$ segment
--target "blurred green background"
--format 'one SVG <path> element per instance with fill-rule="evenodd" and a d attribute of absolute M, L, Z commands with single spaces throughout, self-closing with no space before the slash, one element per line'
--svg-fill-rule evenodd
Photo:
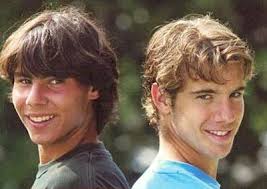
<path fill-rule="evenodd" d="M 246 96 L 246 110 L 244 119 L 231 154 L 225 159 L 220 162 L 218 177 L 223 189 L 267 189 L 267 183 L 267 51 L 267 0 L 261 0 L 178 0 L 174 1 L 168 0 L 162 1 L 148 0 L 46 0 L 9 0 L 0 2 L 0 31 L 1 43 L 22 22 L 31 15 L 46 8 L 53 8 L 69 4 L 77 6 L 92 13 L 107 30 L 108 35 L 119 58 L 120 78 L 120 119 L 116 125 L 106 128 L 102 136 L 107 148 L 111 151 L 114 159 L 122 169 L 131 185 L 144 171 L 156 154 L 158 145 L 156 133 L 147 125 L 140 101 L 142 95 L 141 84 L 142 71 L 141 66 L 144 59 L 143 53 L 154 28 L 159 25 L 171 20 L 179 18 L 190 13 L 212 14 L 215 18 L 219 18 L 223 23 L 227 23 L 233 30 L 248 42 L 255 51 L 257 76 L 249 84 Z M 0 189 L 25 189 L 30 188 L 37 170 L 38 158 L 37 147 L 31 143 L 25 130 L 17 117 L 12 105 L 7 100 L 6 95 L 9 89 L 6 83 L 1 80 L 0 88 Z"/>

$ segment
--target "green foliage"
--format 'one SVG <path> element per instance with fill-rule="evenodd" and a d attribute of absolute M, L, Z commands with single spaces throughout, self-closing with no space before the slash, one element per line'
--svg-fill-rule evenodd
<path fill-rule="evenodd" d="M 1 150 L 0 169 L 3 170 L 0 180 L 0 184 L 1 188 L 6 189 L 10 188 L 11 189 L 19 189 L 21 185 L 25 182 L 29 182 L 29 184 L 32 184 L 32 178 L 37 168 L 36 166 L 38 162 L 37 159 L 37 152 L 36 147 L 31 144 L 27 136 L 19 134 L 13 134 L 9 132 L 5 134 L 2 134 L 0 142 L 1 146 Z"/>
<path fill-rule="evenodd" d="M 120 72 L 120 95 L 121 93 L 120 100 L 120 108 L 119 106 L 120 114 L 120 122 L 124 125 L 128 127 L 136 127 L 143 125 L 143 120 L 141 119 L 139 114 L 140 110 L 140 88 L 141 84 L 140 79 L 140 70 L 138 70 L 138 64 L 128 57 L 124 57 L 119 61 L 120 63 L 120 68 L 119 66 Z M 123 94 L 127 94 L 128 95 L 123 95 Z"/>

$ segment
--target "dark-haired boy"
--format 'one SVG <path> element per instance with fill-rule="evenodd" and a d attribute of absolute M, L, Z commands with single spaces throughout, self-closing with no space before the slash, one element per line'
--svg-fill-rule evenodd
<path fill-rule="evenodd" d="M 5 42 L 0 55 L 1 75 L 12 84 L 12 102 L 32 141 L 38 145 L 40 163 L 38 172 L 32 189 L 129 189 L 127 181 L 98 137 L 105 125 L 110 121 L 113 116 L 118 97 L 117 89 L 118 75 L 116 64 L 116 57 L 101 28 L 90 18 L 84 13 L 78 9 L 69 7 L 56 11 L 45 11 L 28 20 L 13 33 Z"/>

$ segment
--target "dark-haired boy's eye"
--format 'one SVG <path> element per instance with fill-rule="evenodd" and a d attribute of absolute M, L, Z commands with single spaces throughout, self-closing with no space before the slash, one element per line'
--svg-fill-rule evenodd
<path fill-rule="evenodd" d="M 60 84 L 64 82 L 64 79 L 53 79 L 49 82 L 54 85 Z"/>
<path fill-rule="evenodd" d="M 17 83 L 25 85 L 30 84 L 32 83 L 31 79 L 27 78 L 16 78 L 18 79 L 15 78 L 14 82 Z"/>

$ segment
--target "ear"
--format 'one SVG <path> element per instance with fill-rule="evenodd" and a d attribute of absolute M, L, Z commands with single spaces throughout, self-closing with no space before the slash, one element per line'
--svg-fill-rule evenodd
<path fill-rule="evenodd" d="M 151 92 L 152 100 L 155 106 L 157 107 L 158 111 L 162 113 L 163 114 L 169 114 L 171 109 L 170 102 L 169 104 L 169 100 L 164 92 L 162 91 L 157 83 L 153 83 L 151 87 Z"/>
<path fill-rule="evenodd" d="M 90 100 L 94 100 L 98 99 L 100 95 L 99 96 L 99 91 L 95 89 L 91 86 L 90 85 L 88 92 L 88 99 Z"/>

